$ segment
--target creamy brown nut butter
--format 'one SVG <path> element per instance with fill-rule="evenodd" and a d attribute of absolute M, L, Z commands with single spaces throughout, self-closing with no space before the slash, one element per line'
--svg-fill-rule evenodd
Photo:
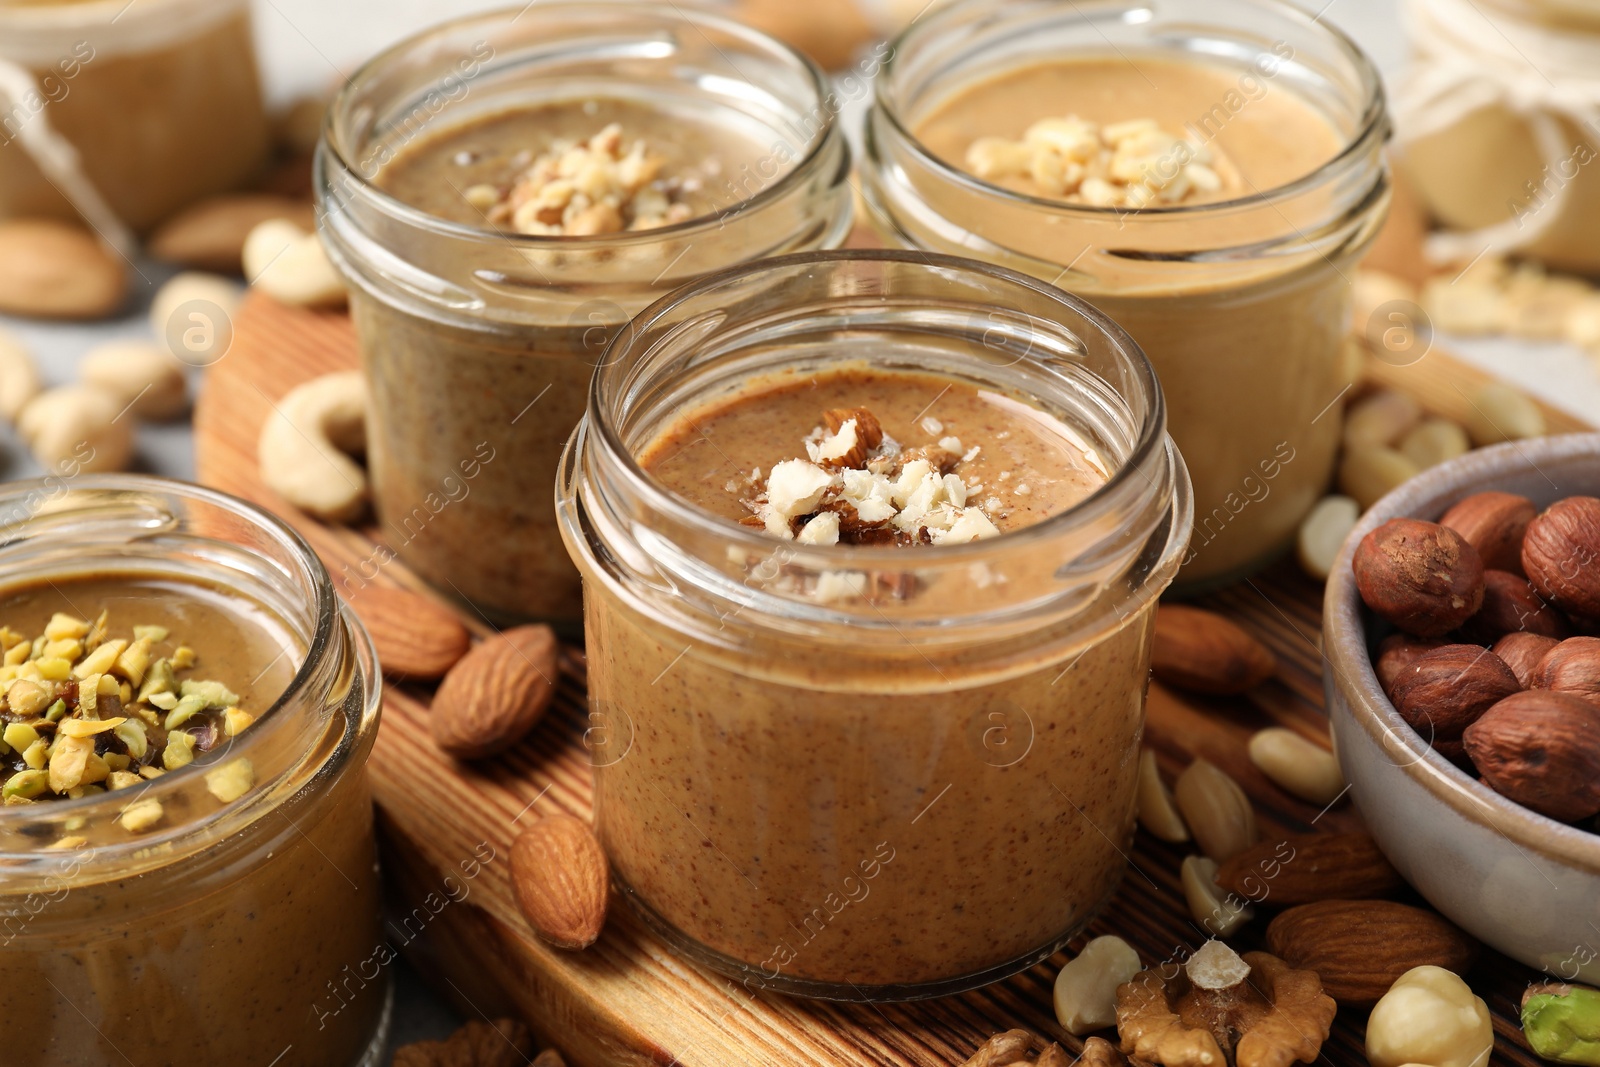
<path fill-rule="evenodd" d="M 864 192 L 880 229 L 891 243 L 968 254 L 1026 271 L 1088 299 L 1131 333 L 1155 365 L 1168 401 L 1171 428 L 1194 480 L 1197 525 L 1180 582 L 1186 589 L 1218 583 L 1262 565 L 1286 544 L 1327 483 L 1335 457 L 1340 399 L 1351 379 L 1343 354 L 1351 264 L 1372 236 L 1386 206 L 1381 96 L 1367 63 L 1280 3 L 1258 2 L 1258 25 L 1228 25 L 1249 11 L 1218 13 L 1182 3 L 1147 32 L 1131 25 L 1111 47 L 1068 4 L 1007 13 L 975 29 L 976 5 L 957 5 L 907 32 L 877 93 Z M 989 62 L 988 53 L 1022 34 L 1042 43 Z M 929 75 L 924 50 L 953 48 L 955 58 Z M 1338 79 L 1324 90 L 1306 64 L 1325 60 Z M 1238 54 L 1237 63 L 1198 57 Z M 1188 33 L 1206 40 L 1184 50 Z"/>
<path fill-rule="evenodd" d="M 729 320 L 679 351 L 643 348 L 597 378 L 597 403 L 567 456 L 576 482 L 562 494 L 568 544 L 584 573 L 598 832 L 628 900 L 679 950 L 756 988 L 849 999 L 915 998 L 978 985 L 1041 959 L 1088 921 L 1120 879 L 1129 835 L 1155 593 L 1176 569 L 1186 497 L 1174 495 L 1173 468 L 1126 470 L 1153 457 L 1091 415 L 1098 386 L 1045 368 L 1080 342 L 1102 359 L 1107 350 L 1081 309 L 948 258 L 933 264 L 878 253 L 836 258 L 790 257 L 684 300 L 683 324 L 718 306 Z M 983 348 L 981 322 L 1007 334 L 1010 324 L 971 304 L 970 276 L 992 305 L 1073 322 L 1090 341 L 1015 335 L 1016 350 Z M 610 406 L 612 371 L 648 409 Z M 751 299 L 766 270 L 774 274 L 769 304 Z M 669 322 L 637 323 L 643 336 L 671 336 Z M 830 301 L 839 301 L 837 332 L 824 325 Z M 1144 503 L 1128 512 L 1113 503 L 1132 493 Z M 791 322 L 793 349 L 771 332 Z"/>
<path fill-rule="evenodd" d="M 326 242 L 352 286 L 351 305 L 372 396 L 369 451 L 377 514 L 398 556 L 433 584 L 496 617 L 537 617 L 576 624 L 582 606 L 578 575 L 561 548 L 552 510 L 553 475 L 564 442 L 582 413 L 590 378 L 609 341 L 635 312 L 684 281 L 756 255 L 841 241 L 849 213 L 842 148 L 813 71 L 796 54 L 748 30 L 728 30 L 718 17 L 661 6 L 556 4 L 484 17 L 469 49 L 457 23 L 416 39 L 377 63 L 338 100 L 321 190 Z M 403 67 L 407 48 L 432 58 L 460 46 L 461 58 L 438 83 L 438 109 L 426 109 L 396 129 L 370 127 L 361 119 L 406 77 L 430 77 L 434 58 L 385 74 L 385 63 Z M 678 40 L 684 47 L 652 59 L 658 38 Z M 749 85 L 739 70 L 759 72 Z"/>

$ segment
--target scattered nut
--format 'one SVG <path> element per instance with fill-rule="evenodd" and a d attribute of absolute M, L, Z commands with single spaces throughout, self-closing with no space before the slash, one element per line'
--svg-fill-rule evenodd
<path fill-rule="evenodd" d="M 1368 834 L 1360 832 L 1299 834 L 1275 840 L 1265 840 L 1220 864 L 1216 881 L 1221 888 L 1253 902 L 1287 906 L 1336 899 L 1363 899 L 1387 896 L 1406 887 L 1403 880 Z"/>
<path fill-rule="evenodd" d="M 1033 1044 L 1033 1036 L 1025 1030 L 1013 1029 L 992 1036 L 969 1057 L 960 1067 L 1005 1067 L 1024 1062 Z"/>
<path fill-rule="evenodd" d="M 1521 1001 L 1521 1022 L 1524 1035 L 1533 1051 L 1543 1059 L 1553 1062 L 1586 1065 L 1600 1064 L 1600 990 L 1566 983 L 1546 982 L 1528 986 Z"/>
<path fill-rule="evenodd" d="M 1494 643 L 1490 650 L 1510 667 L 1523 689 L 1534 688 L 1538 667 L 1545 654 L 1558 645 L 1557 639 L 1531 633 L 1514 632 L 1506 634 Z"/>
<path fill-rule="evenodd" d="M 1477 953 L 1477 943 L 1436 913 L 1384 900 L 1329 900 L 1296 906 L 1277 915 L 1267 928 L 1268 949 L 1292 965 L 1317 972 L 1329 994 L 1342 1005 L 1365 1006 L 1375 1003 L 1401 975 L 1419 965 L 1430 964 L 1460 972 L 1470 965 Z"/>
<path fill-rule="evenodd" d="M 525 1067 L 534 1044 L 528 1028 L 517 1019 L 502 1018 L 490 1021 L 470 1021 L 443 1041 L 426 1041 L 409 1044 L 395 1050 L 392 1067 Z M 544 1067 L 537 1059 L 533 1062 L 540 1067 Z"/>
<path fill-rule="evenodd" d="M 1248 798 L 1234 779 L 1208 761 L 1197 758 L 1177 779 L 1174 792 L 1176 804 L 1203 853 L 1219 863 L 1254 844 L 1257 838 L 1255 814 Z"/>
<path fill-rule="evenodd" d="M 0 222 L 0 312 L 52 319 L 100 319 L 115 313 L 123 303 L 126 287 L 126 274 L 123 262 L 85 229 L 58 221 L 39 219 L 13 219 Z"/>
<path fill-rule="evenodd" d="M 1466 427 L 1475 445 L 1481 447 L 1493 444 L 1542 436 L 1547 432 L 1546 421 L 1542 411 L 1535 402 L 1519 390 L 1500 382 L 1492 382 L 1482 387 L 1471 399 L 1472 410 L 1468 415 Z"/>
<path fill-rule="evenodd" d="M 1440 524 L 1456 531 L 1477 551 L 1485 567 L 1523 574 L 1522 545 L 1527 528 L 1538 513 L 1533 503 L 1524 496 L 1494 491 L 1486 491 L 1467 496 L 1449 508 L 1439 520 Z"/>
<path fill-rule="evenodd" d="M 79 365 L 79 377 L 86 384 L 97 387 L 114 396 L 135 415 L 142 419 L 165 420 L 180 416 L 188 407 L 187 385 L 181 365 L 164 346 L 135 341 L 107 343 L 97 346 L 86 353 Z"/>
<path fill-rule="evenodd" d="M 14 421 L 29 401 L 38 394 L 42 386 L 41 378 L 32 354 L 17 337 L 0 330 L 0 417 Z"/>
<path fill-rule="evenodd" d="M 1466 751 L 1488 785 L 1503 796 L 1558 821 L 1571 822 L 1600 815 L 1600 706 L 1574 694 L 1544 689 L 1532 689 L 1512 694 L 1485 711 L 1463 734 Z"/>
<path fill-rule="evenodd" d="M 147 248 L 154 258 L 198 270 L 233 274 L 242 271 L 242 253 L 246 239 L 255 227 L 268 220 L 287 220 L 308 233 L 316 226 L 313 205 L 300 200 L 260 193 L 230 193 L 207 198 L 191 205 L 163 224 L 150 236 Z"/>
<path fill-rule="evenodd" d="M 1185 858 L 1180 869 L 1180 878 L 1191 915 L 1207 932 L 1216 937 L 1230 936 L 1254 917 L 1254 913 L 1244 900 L 1223 891 L 1217 882 L 1218 863 L 1204 856 L 1190 856 Z"/>
<path fill-rule="evenodd" d="M 1157 609 L 1151 664 L 1152 673 L 1159 681 L 1182 689 L 1211 694 L 1236 694 L 1248 690 L 1272 675 L 1277 667 L 1276 659 L 1268 649 L 1232 620 L 1211 611 L 1180 604 L 1163 604 Z"/>
<path fill-rule="evenodd" d="M 1161 840 L 1175 843 L 1188 840 L 1189 832 L 1176 808 L 1171 794 L 1162 780 L 1154 751 L 1146 748 L 1140 756 L 1136 804 L 1138 820 L 1151 834 Z"/>
<path fill-rule="evenodd" d="M 1450 644 L 1424 653 L 1400 671 L 1392 688 L 1391 699 L 1399 715 L 1429 743 L 1459 740 L 1463 731 L 1494 704 L 1520 690 L 1520 685 L 1511 669 L 1490 651 L 1478 645 Z"/>
<path fill-rule="evenodd" d="M 1331 751 L 1310 741 L 1293 730 L 1275 727 L 1261 730 L 1252 736 L 1248 746 L 1248 752 L 1252 763 L 1280 788 L 1301 799 L 1320 806 L 1330 805 L 1344 793 L 1346 785 L 1336 757 Z"/>
<path fill-rule="evenodd" d="M 1091 940 L 1080 953 L 1061 968 L 1053 986 L 1053 1002 L 1057 1019 L 1068 1032 L 1079 1036 L 1112 1026 L 1116 1023 L 1116 993 L 1119 986 L 1133 978 L 1142 968 L 1137 952 L 1118 936 L 1103 936 Z"/>
<path fill-rule="evenodd" d="M 1297 559 L 1307 574 L 1320 581 L 1325 581 L 1331 573 L 1338 554 L 1350 532 L 1358 523 L 1361 511 L 1360 506 L 1354 499 L 1341 495 L 1329 495 L 1317 503 L 1302 522 L 1297 533 Z"/>
<path fill-rule="evenodd" d="M 1375 671 L 1384 693 L 1392 698 L 1394 683 L 1404 668 L 1428 651 L 1444 646 L 1449 642 L 1434 638 L 1415 638 L 1402 632 L 1385 637 L 1378 646 L 1378 656 L 1375 662 Z"/>
<path fill-rule="evenodd" d="M 476 759 L 498 754 L 520 741 L 539 721 L 554 696 L 558 674 L 559 643 L 548 625 L 528 625 L 505 630 L 478 644 L 449 669 L 437 691 L 429 718 L 432 735 L 441 749 L 461 759 Z"/>
<path fill-rule="evenodd" d="M 1408 432 L 1397 445 L 1397 450 L 1423 471 L 1464 454 L 1471 449 L 1471 442 L 1465 429 L 1459 424 L 1444 418 L 1432 417 L 1424 420 Z"/>
<path fill-rule="evenodd" d="M 1400 975 L 1373 1008 L 1366 1027 L 1366 1051 L 1371 1067 L 1402 1067 L 1407 1064 L 1435 1067 L 1486 1067 L 1494 1045 L 1494 1030 L 1487 1006 L 1457 974 L 1439 966 L 1418 966 Z"/>
<path fill-rule="evenodd" d="M 1387 446 L 1367 445 L 1347 449 L 1339 465 L 1337 481 L 1341 492 L 1354 499 L 1363 510 L 1370 508 L 1384 496 L 1420 472 L 1418 466 L 1400 452 Z"/>
<path fill-rule="evenodd" d="M 599 938 L 606 918 L 609 870 L 602 848 L 587 824 L 571 815 L 554 815 L 540 819 L 517 837 L 512 847 L 511 864 L 513 889 L 522 913 L 539 936 L 560 948 L 583 949 Z"/>
<path fill-rule="evenodd" d="M 365 512 L 368 493 L 367 473 L 350 458 L 350 454 L 364 452 L 367 392 L 361 371 L 331 373 L 301 384 L 281 399 L 263 425 L 257 451 L 263 482 L 292 505 L 328 522 L 350 522 Z"/>
<path fill-rule="evenodd" d="M 17 425 L 19 433 L 40 465 L 52 471 L 99 472 L 122 470 L 126 467 L 133 451 L 134 417 L 124 413 L 117 398 L 99 388 L 83 385 L 67 385 L 46 390 L 29 402 L 19 415 Z"/>
<path fill-rule="evenodd" d="M 1435 327 L 1447 332 L 1464 336 L 1476 336 L 1496 333 L 1504 329 L 1504 299 L 1498 287 L 1473 277 L 1453 279 L 1446 275 L 1431 278 L 1423 287 L 1420 302 Z"/>
<path fill-rule="evenodd" d="M 365 626 L 374 644 L 384 673 L 389 676 L 425 680 L 440 678 L 468 653 L 471 644 L 470 635 L 454 613 L 432 600 L 417 594 L 387 586 L 369 585 L 350 596 L 350 604 Z"/>
<path fill-rule="evenodd" d="M 240 303 L 242 291 L 235 282 L 217 275 L 195 272 L 184 272 L 176 275 L 162 285 L 153 298 L 149 314 L 151 328 L 158 341 L 165 343 L 176 357 L 193 365 L 206 365 L 222 353 L 216 352 L 219 330 L 231 333 L 231 318 Z M 212 321 L 219 314 L 230 321 L 224 322 Z M 189 339 L 185 335 L 197 330 L 198 334 Z M 180 311 L 185 309 L 189 312 L 180 318 Z"/>
<path fill-rule="evenodd" d="M 1423 412 L 1417 401 L 1407 394 L 1392 390 L 1383 390 L 1353 403 L 1346 413 L 1343 428 L 1343 443 L 1347 450 L 1392 445 L 1421 421 Z"/>
<path fill-rule="evenodd" d="M 1522 565 L 1531 583 L 1540 594 L 1580 622 L 1600 621 L 1600 497 L 1574 496 L 1557 501 L 1529 523 L 1522 544 Z"/>
<path fill-rule="evenodd" d="M 1459 626 L 1479 610 L 1483 597 L 1483 565 L 1477 552 L 1457 531 L 1418 519 L 1392 519 L 1366 535 L 1356 549 L 1353 561 L 1354 574 L 1362 600 L 1378 615 L 1411 635 L 1426 637 L 1441 636 Z"/>
<path fill-rule="evenodd" d="M 286 304 L 309 307 L 333 307 L 342 304 L 346 298 L 344 283 L 328 256 L 317 233 L 305 231 L 294 223 L 283 219 L 274 219 L 261 223 L 251 230 L 242 248 L 242 261 L 246 278 L 250 284 Z"/>
<path fill-rule="evenodd" d="M 1528 632 L 1559 639 L 1569 636 L 1571 630 L 1567 620 L 1552 606 L 1544 601 L 1530 583 L 1522 576 L 1505 571 L 1489 569 L 1484 571 L 1484 599 L 1480 610 L 1462 625 L 1461 631 L 1466 640 L 1490 645 L 1507 632 Z"/>

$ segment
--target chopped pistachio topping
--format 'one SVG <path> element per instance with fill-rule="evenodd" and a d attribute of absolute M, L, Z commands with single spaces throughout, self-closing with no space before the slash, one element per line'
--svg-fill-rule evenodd
<path fill-rule="evenodd" d="M 134 626 L 130 636 L 113 633 L 108 611 L 92 621 L 57 612 L 35 639 L 0 625 L 0 796 L 5 804 L 24 804 L 59 798 L 78 798 L 137 785 L 184 766 L 250 726 L 256 717 L 239 707 L 240 697 L 222 680 L 179 676 L 196 666 L 196 654 L 162 626 Z M 211 793 L 229 803 L 254 786 L 254 774 L 247 760 L 234 760 L 207 775 Z M 159 823 L 164 814 L 155 800 L 140 800 L 125 810 L 119 821 L 129 832 L 142 833 Z"/>

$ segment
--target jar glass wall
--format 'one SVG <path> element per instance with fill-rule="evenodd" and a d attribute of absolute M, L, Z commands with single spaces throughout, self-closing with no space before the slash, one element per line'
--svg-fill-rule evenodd
<path fill-rule="evenodd" d="M 388 1015 L 388 984 L 366 760 L 377 731 L 380 680 L 372 649 L 358 621 L 340 605 L 327 574 L 308 545 L 279 521 L 240 500 L 187 484 L 134 476 L 86 477 L 15 484 L 0 496 L 0 612 L 12 623 L 44 581 L 88 618 L 96 605 L 71 600 L 85 580 L 127 590 L 107 611 L 117 626 L 148 619 L 150 589 L 194 603 L 230 602 L 281 643 L 289 686 L 249 726 L 177 770 L 79 796 L 0 806 L 0 949 L 10 972 L 30 976 L 0 991 L 7 1065 L 33 1067 L 95 1063 L 266 1062 L 322 1067 L 375 1063 Z M 202 670 L 221 670 L 202 635 L 193 635 Z"/>
<path fill-rule="evenodd" d="M 742 261 L 842 243 L 849 226 L 848 154 L 821 71 L 787 46 L 712 13 L 667 5 L 550 3 L 452 22 L 400 45 L 363 68 L 335 102 L 317 166 L 324 239 L 352 287 L 352 309 L 372 393 L 369 456 L 378 514 L 397 554 L 427 580 L 495 617 L 536 617 L 576 623 L 581 601 L 578 575 L 562 551 L 549 501 L 561 448 L 581 414 L 591 374 L 610 336 L 643 307 L 685 281 Z M 722 206 L 685 222 L 595 236 L 535 235 L 485 223 L 464 224 L 419 209 L 384 191 L 385 168 L 442 135 L 514 113 L 597 103 L 635 116 L 622 135 L 671 145 L 678 130 L 736 138 L 747 152 L 701 182 Z"/>
<path fill-rule="evenodd" d="M 1179 584 L 1187 590 L 1220 583 L 1260 566 L 1291 542 L 1297 524 L 1328 486 L 1340 430 L 1339 404 L 1351 380 L 1341 350 L 1348 328 L 1350 274 L 1388 208 L 1388 181 L 1381 150 L 1388 128 L 1376 71 L 1344 36 L 1291 5 L 1270 0 L 1155 0 L 1145 3 L 1020 0 L 999 4 L 970 0 L 931 12 L 900 36 L 878 82 L 866 133 L 863 192 L 873 223 L 891 245 L 971 256 L 1024 271 L 1087 299 L 1128 330 L 1154 363 L 1166 395 L 1171 430 L 1194 481 L 1196 526 Z M 1135 98 L 1158 91 L 1173 132 L 1198 144 L 1227 143 L 1249 110 L 1294 99 L 1324 129 L 1330 156 L 1301 178 L 1222 200 L 1119 209 L 1038 197 L 979 179 L 965 169 L 960 150 L 938 154 L 922 137 L 942 108 L 1018 72 L 1082 59 L 1131 70 L 1124 95 L 1096 99 L 1129 121 L 1150 117 L 1157 104 Z M 1169 86 L 1190 64 L 1204 63 L 1215 100 Z M 1095 106 L 1086 94 L 1028 103 L 1055 116 Z M 1311 136 L 1293 127 L 1272 137 Z"/>
<path fill-rule="evenodd" d="M 1083 302 L 1009 271 L 925 253 L 854 252 L 792 256 L 713 277 L 652 307 L 612 346 L 563 461 L 558 507 L 568 547 L 584 574 L 591 704 L 611 727 L 595 747 L 597 829 L 627 900 L 679 951 L 756 988 L 841 999 L 898 999 L 937 995 L 989 982 L 1047 957 L 1086 923 L 1117 885 L 1133 823 L 1133 794 L 1155 600 L 1175 573 L 1191 521 L 1187 477 L 1165 430 L 1162 402 L 1148 363 L 1124 332 Z M 987 540 L 926 549 L 783 542 L 692 505 L 640 466 L 638 453 L 684 412 L 773 371 L 811 376 L 851 367 L 932 375 L 1060 420 L 1107 464 L 1109 480 L 1075 507 Z M 827 584 L 863 594 L 823 598 Z"/>

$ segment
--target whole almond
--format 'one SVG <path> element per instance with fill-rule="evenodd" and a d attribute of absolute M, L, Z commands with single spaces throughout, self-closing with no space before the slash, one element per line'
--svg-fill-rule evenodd
<path fill-rule="evenodd" d="M 211 197 L 195 203 L 166 222 L 149 238 L 148 249 L 155 258 L 199 270 L 236 274 L 242 270 L 242 251 L 246 237 L 260 223 L 274 219 L 287 219 L 307 232 L 315 227 L 314 208 L 305 201 L 267 194 L 235 193 Z"/>
<path fill-rule="evenodd" d="M 1507 571 L 1489 569 L 1484 572 L 1484 599 L 1480 610 L 1462 625 L 1461 632 L 1468 640 L 1488 645 L 1506 633 L 1527 632 L 1560 639 L 1572 633 L 1568 622 L 1558 610 L 1544 600 L 1525 578 Z"/>
<path fill-rule="evenodd" d="M 1343 1006 L 1371 1007 L 1406 970 L 1432 964 L 1461 974 L 1477 955 L 1478 944 L 1451 923 L 1435 913 L 1393 902 L 1374 900 L 1330 900 L 1295 906 L 1274 917 L 1267 930 L 1268 950 L 1292 966 L 1317 972 L 1325 991 Z"/>
<path fill-rule="evenodd" d="M 1393 687 L 1392 701 L 1397 712 L 1425 739 L 1431 742 L 1458 740 L 1465 729 L 1491 706 L 1520 689 L 1520 684 L 1509 667 L 1490 651 L 1478 645 L 1452 644 L 1424 653 L 1400 672 Z"/>
<path fill-rule="evenodd" d="M 478 759 L 498 754 L 519 742 L 544 715 L 554 695 L 559 669 L 559 645 L 555 633 L 546 625 L 527 625 L 503 631 L 476 645 L 449 670 L 437 691 L 430 713 L 431 733 L 441 749 L 461 759 Z"/>
<path fill-rule="evenodd" d="M 1253 845 L 1257 838 L 1257 826 L 1253 807 L 1243 790 L 1230 775 L 1204 759 L 1197 759 L 1179 775 L 1174 788 L 1174 799 L 1178 809 L 1198 845 L 1206 856 L 1219 863 Z"/>
<path fill-rule="evenodd" d="M 470 633 L 449 609 L 423 596 L 387 586 L 369 585 L 349 594 L 349 603 L 364 624 L 374 644 L 384 673 L 393 677 L 426 680 L 438 679 L 466 654 L 470 646 Z"/>
<path fill-rule="evenodd" d="M 1600 706 L 1573 694 L 1533 688 L 1510 696 L 1485 712 L 1463 735 L 1466 751 L 1488 785 L 1502 795 L 1530 809 L 1562 822 L 1574 822 L 1600 814 Z"/>
<path fill-rule="evenodd" d="M 1440 524 L 1456 531 L 1479 553 L 1485 567 L 1522 574 L 1521 550 L 1524 536 L 1529 524 L 1537 514 L 1537 507 L 1527 498 L 1519 495 L 1495 491 L 1487 491 L 1470 495 L 1457 502 L 1439 520 Z"/>
<path fill-rule="evenodd" d="M 1379 644 L 1375 672 L 1385 693 L 1391 696 L 1394 682 L 1404 668 L 1428 651 L 1441 647 L 1449 642 L 1436 638 L 1416 638 L 1400 632 L 1386 637 Z"/>
<path fill-rule="evenodd" d="M 1542 596 L 1580 621 L 1591 623 L 1600 622 L 1600 498 L 1575 496 L 1555 502 L 1529 524 L 1522 546 L 1522 563 L 1530 581 Z"/>
<path fill-rule="evenodd" d="M 0 312 L 54 319 L 96 319 L 111 315 L 123 305 L 126 289 L 126 273 L 123 261 L 99 242 L 90 231 L 67 223 L 38 219 L 0 220 Z"/>
<path fill-rule="evenodd" d="M 1529 633 L 1515 632 L 1506 634 L 1491 645 L 1491 651 L 1505 662 L 1511 669 L 1524 689 L 1534 687 L 1538 665 L 1545 655 L 1559 643 L 1555 638 Z"/>
<path fill-rule="evenodd" d="M 1365 535 L 1354 553 L 1353 571 L 1361 598 L 1371 610 L 1406 633 L 1424 637 L 1439 637 L 1458 627 L 1480 609 L 1483 596 L 1483 566 L 1477 551 L 1452 529 L 1417 519 L 1392 519 Z"/>
<path fill-rule="evenodd" d="M 1340 833 L 1303 834 L 1264 840 L 1226 860 L 1219 868 L 1217 884 L 1253 902 L 1286 906 L 1326 900 L 1346 900 L 1382 897 L 1398 891 L 1406 884 L 1368 834 L 1357 831 Z"/>
<path fill-rule="evenodd" d="M 1231 620 L 1214 612 L 1185 605 L 1161 605 L 1157 612 L 1152 652 L 1152 672 L 1157 679 L 1174 687 L 1209 694 L 1235 694 L 1244 692 L 1271 676 L 1276 670 L 1276 659 L 1264 645 Z"/>
<path fill-rule="evenodd" d="M 1574 637 L 1560 642 L 1546 652 L 1536 666 L 1530 688 L 1541 688 L 1565 692 L 1600 703 L 1600 637 Z"/>
<path fill-rule="evenodd" d="M 608 900 L 609 865 L 600 844 L 587 823 L 565 814 L 541 818 L 516 838 L 511 851 L 512 886 L 520 909 L 539 937 L 562 949 L 584 949 L 597 940 L 604 925 Z"/>

